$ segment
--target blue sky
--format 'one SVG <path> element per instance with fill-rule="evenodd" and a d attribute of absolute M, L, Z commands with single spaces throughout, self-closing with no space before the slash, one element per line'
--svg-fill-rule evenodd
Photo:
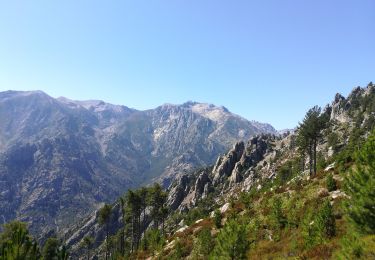
<path fill-rule="evenodd" d="M 97 1 L 93 0 L 39 1 L 0 1 L 0 90 L 42 90 L 55 97 L 64 96 L 74 99 L 99 99 L 140 109 L 153 108 L 163 103 L 182 103 L 189 100 L 212 103 L 225 106 L 232 111 L 247 118 L 271 123 L 278 129 L 294 127 L 303 117 L 307 109 L 316 104 L 323 106 L 332 100 L 336 92 L 347 95 L 353 87 L 375 81 L 375 1 L 320 0 L 294 1 L 287 0 L 261 1 L 239 0 L 232 1 L 210 0 L 171 0 Z"/>

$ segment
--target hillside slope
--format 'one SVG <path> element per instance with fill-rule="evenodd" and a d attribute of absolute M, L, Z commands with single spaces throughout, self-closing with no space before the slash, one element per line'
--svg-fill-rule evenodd
<path fill-rule="evenodd" d="M 207 259 L 210 254 L 221 254 L 216 250 L 224 250 L 215 245 L 222 243 L 231 244 L 225 234 L 239 228 L 246 231 L 246 254 L 249 259 L 288 258 L 329 259 L 345 253 L 344 250 L 355 250 L 347 254 L 352 254 L 356 249 L 342 244 L 349 243 L 356 243 L 351 230 L 351 226 L 344 206 L 349 197 L 344 189 L 345 178 L 350 175 L 356 162 L 356 151 L 360 150 L 375 127 L 375 86 L 370 84 L 365 88 L 355 88 L 346 99 L 338 93 L 333 102 L 325 107 L 320 116 L 326 120 L 317 145 L 317 175 L 309 174 L 309 156 L 301 152 L 299 142 L 299 130 L 293 133 L 285 133 L 282 137 L 271 135 L 259 135 L 252 138 L 247 142 L 238 142 L 225 154 L 218 157 L 215 164 L 180 176 L 169 186 L 166 204 L 170 211 L 164 227 L 158 226 L 161 230 L 165 228 L 166 241 L 162 240 L 151 248 L 141 246 L 137 251 L 127 253 L 132 257 L 141 259 L 155 255 L 163 259 L 180 258 Z M 98 226 L 98 215 L 96 212 L 85 222 L 79 224 L 67 233 L 69 238 L 67 242 L 74 254 L 80 255 L 79 243 L 87 234 L 94 237 L 96 254 L 102 255 L 106 249 L 101 245 L 104 238 L 103 227 Z M 110 233 L 115 242 L 121 238 L 123 222 L 120 204 L 116 203 L 113 210 L 114 217 L 111 222 Z M 371 235 L 361 237 L 359 258 L 374 257 L 375 237 Z M 131 232 L 131 222 L 125 222 L 125 232 Z M 126 240 L 132 244 L 132 233 L 125 233 Z M 320 225 L 331 228 L 325 233 Z M 141 217 L 149 219 L 153 217 L 147 213 Z M 151 225 L 148 229 L 152 232 L 156 228 Z M 152 238 L 146 235 L 141 242 Z M 114 245 L 113 252 L 119 249 Z M 155 206 L 149 205 L 150 210 Z"/>

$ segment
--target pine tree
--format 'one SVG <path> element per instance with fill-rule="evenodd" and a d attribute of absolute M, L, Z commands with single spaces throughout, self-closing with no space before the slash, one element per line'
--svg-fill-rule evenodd
<path fill-rule="evenodd" d="M 160 251 L 162 248 L 165 242 L 165 239 L 160 230 L 156 229 L 149 229 L 145 234 L 145 240 L 147 240 L 148 248 L 152 254 L 153 257 L 155 255 L 155 251 Z"/>
<path fill-rule="evenodd" d="M 94 239 L 90 236 L 85 236 L 82 242 L 82 248 L 83 246 L 86 250 L 87 260 L 91 259 L 90 258 L 90 251 L 92 246 L 94 242 Z"/>
<path fill-rule="evenodd" d="M 279 229 L 285 227 L 287 222 L 286 218 L 283 213 L 282 208 L 282 202 L 280 198 L 278 197 L 274 199 L 272 206 L 271 216 L 274 222 Z"/>
<path fill-rule="evenodd" d="M 57 259 L 60 260 L 68 260 L 69 256 L 68 250 L 67 249 L 65 245 L 63 245 L 59 247 L 57 253 Z"/>
<path fill-rule="evenodd" d="M 246 259 L 246 253 L 248 249 L 250 244 L 247 238 L 248 234 L 247 227 L 246 225 L 240 224 L 234 220 L 229 220 L 220 232 L 216 240 L 216 244 L 211 259 Z"/>
<path fill-rule="evenodd" d="M 142 187 L 139 191 L 139 193 L 141 205 L 140 204 L 141 209 L 141 213 L 143 217 L 141 224 L 141 229 L 143 234 L 143 236 L 146 230 L 146 221 L 147 223 L 146 214 L 146 210 L 149 200 L 148 202 L 148 197 L 149 189 Z"/>
<path fill-rule="evenodd" d="M 0 259 L 40 259 L 40 253 L 39 248 L 36 242 L 30 235 L 25 223 L 17 221 L 13 221 L 9 223 L 3 225 L 4 231 L 0 235 Z"/>
<path fill-rule="evenodd" d="M 163 209 L 165 202 L 166 204 L 167 197 L 167 193 L 163 191 L 160 185 L 155 183 L 150 192 L 150 205 L 152 206 L 151 213 L 151 217 L 154 222 L 154 228 L 158 228 L 160 224 L 162 224 L 163 223 L 166 216 L 165 211 L 165 209 Z"/>
<path fill-rule="evenodd" d="M 110 205 L 106 204 L 99 210 L 99 223 L 101 226 L 105 226 L 106 234 L 106 250 L 105 259 L 108 259 L 110 251 L 109 246 L 109 224 L 111 217 L 112 212 L 112 208 Z"/>
<path fill-rule="evenodd" d="M 306 156 L 310 154 L 309 152 L 309 148 L 307 134 L 303 131 L 305 131 L 305 128 L 300 125 L 296 142 L 297 143 L 298 151 L 301 157 L 301 170 L 303 171 L 305 170 Z"/>
<path fill-rule="evenodd" d="M 375 130 L 368 138 L 368 139 L 361 149 L 356 155 L 356 164 L 352 171 L 346 176 L 344 185 L 346 193 L 350 198 L 347 204 L 347 211 L 349 218 L 359 232 L 367 234 L 375 234 L 375 167 Z"/>
<path fill-rule="evenodd" d="M 321 242 L 323 242 L 324 238 L 331 238 L 335 236 L 336 232 L 335 218 L 333 212 L 333 208 L 329 200 L 325 200 L 317 216 L 316 221 L 319 234 L 321 238 Z"/>
<path fill-rule="evenodd" d="M 333 177 L 332 174 L 328 174 L 326 178 L 326 185 L 329 192 L 336 190 L 337 188 L 336 182 Z"/>
<path fill-rule="evenodd" d="M 164 205 L 163 205 L 160 210 L 160 216 L 162 224 L 162 234 L 165 234 L 165 220 L 167 217 L 169 213 L 169 208 Z M 166 195 L 163 199 L 164 203 L 163 204 L 165 203 L 166 197 Z"/>
<path fill-rule="evenodd" d="M 222 224 L 221 225 L 222 217 L 221 213 L 219 209 L 216 209 L 214 212 L 214 221 L 216 228 L 221 228 Z"/>
<path fill-rule="evenodd" d="M 305 248 L 309 249 L 310 248 L 314 246 L 316 242 L 317 232 L 315 225 L 314 217 L 310 209 L 305 213 L 302 223 L 302 228 L 301 232 Z"/>
<path fill-rule="evenodd" d="M 131 239 L 132 237 L 131 246 L 131 252 L 133 252 L 139 248 L 140 236 L 140 226 L 141 204 L 141 200 L 138 192 L 135 192 L 131 190 L 128 190 L 126 197 L 127 206 L 128 208 L 131 220 L 131 234 L 132 232 Z"/>
<path fill-rule="evenodd" d="M 210 256 L 209 255 L 214 247 L 214 241 L 211 235 L 211 231 L 210 228 L 203 228 L 199 233 L 193 247 L 193 253 L 194 259 L 206 259 Z"/>
<path fill-rule="evenodd" d="M 42 255 L 44 260 L 54 260 L 56 259 L 58 255 L 59 249 L 60 244 L 57 238 L 53 237 L 49 238 L 48 238 L 43 248 Z"/>
<path fill-rule="evenodd" d="M 309 110 L 304 117 L 303 122 L 299 124 L 298 131 L 298 143 L 300 151 L 303 151 L 303 155 L 307 149 L 309 155 L 310 175 L 316 175 L 317 168 L 316 167 L 317 148 L 318 142 L 321 137 L 321 130 L 324 129 L 328 121 L 327 115 L 321 113 L 321 109 L 319 106 L 315 106 Z"/>
<path fill-rule="evenodd" d="M 121 255 L 124 255 L 125 253 L 125 238 L 126 220 L 126 200 L 122 197 L 120 197 L 120 203 L 122 218 L 122 222 L 123 226 L 120 233 L 120 251 Z"/>

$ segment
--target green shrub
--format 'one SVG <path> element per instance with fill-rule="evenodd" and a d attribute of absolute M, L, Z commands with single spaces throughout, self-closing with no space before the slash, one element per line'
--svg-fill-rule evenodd
<path fill-rule="evenodd" d="M 336 181 L 334 179 L 332 174 L 328 174 L 326 178 L 326 186 L 329 192 L 333 191 L 337 189 Z"/>
<path fill-rule="evenodd" d="M 314 208 L 310 208 L 303 222 L 302 227 L 302 235 L 304 242 L 306 248 L 310 248 L 316 245 L 324 243 L 328 239 L 332 238 L 336 233 L 336 228 L 335 219 L 332 206 L 329 201 L 330 200 L 325 200 L 322 206 L 317 210 Z"/>
<path fill-rule="evenodd" d="M 317 231 L 314 224 L 315 224 L 313 215 L 311 211 L 305 215 L 305 217 L 302 223 L 302 236 L 304 244 L 304 247 L 308 249 L 316 245 L 316 236 Z"/>
<path fill-rule="evenodd" d="M 351 197 L 347 204 L 346 210 L 350 220 L 355 225 L 356 229 L 362 233 L 371 234 L 375 234 L 375 167 L 375 132 L 373 132 L 361 149 L 356 155 L 356 166 L 345 179 L 344 185 L 346 193 Z"/>
<path fill-rule="evenodd" d="M 322 207 L 321 208 L 316 219 L 317 226 L 318 230 L 320 236 L 326 238 L 331 238 L 336 235 L 336 231 L 335 218 L 333 212 L 333 208 L 329 200 L 325 200 Z"/>
<path fill-rule="evenodd" d="M 286 218 L 283 213 L 282 208 L 282 202 L 280 198 L 278 197 L 276 197 L 273 201 L 272 206 L 271 217 L 274 223 L 278 229 L 284 228 L 286 226 L 287 222 Z"/>
<path fill-rule="evenodd" d="M 360 259 L 363 255 L 364 251 L 364 247 L 363 243 L 360 238 L 359 234 L 354 230 L 349 230 L 345 236 L 340 240 L 341 248 L 339 252 L 337 253 L 336 258 L 339 259 Z"/>
<path fill-rule="evenodd" d="M 194 259 L 207 259 L 209 255 L 214 247 L 214 240 L 211 235 L 211 229 L 206 227 L 202 229 L 199 233 L 195 242 L 194 245 L 193 253 Z"/>
<path fill-rule="evenodd" d="M 29 232 L 25 223 L 17 221 L 13 221 L 3 225 L 3 231 L 0 235 L 0 259 L 40 259 L 40 253 L 38 245 L 34 239 L 29 235 Z"/>
<path fill-rule="evenodd" d="M 331 132 L 328 136 L 328 147 L 332 147 L 334 151 L 337 151 L 337 145 L 339 141 L 339 138 L 337 133 L 335 132 Z"/>
<path fill-rule="evenodd" d="M 214 221 L 216 228 L 221 228 L 221 225 L 222 217 L 221 213 L 219 209 L 216 209 L 214 213 Z"/>
<path fill-rule="evenodd" d="M 220 232 L 216 240 L 216 245 L 210 259 L 246 259 L 246 254 L 250 244 L 247 238 L 248 236 L 248 229 L 246 225 L 240 224 L 234 220 L 228 221 Z"/>
<path fill-rule="evenodd" d="M 317 171 L 323 170 L 327 165 L 327 162 L 325 158 L 322 153 L 323 152 L 319 152 L 317 155 Z"/>
<path fill-rule="evenodd" d="M 249 211 L 252 209 L 253 193 L 247 192 L 242 192 L 240 195 L 240 202 L 244 204 L 245 208 Z"/>
<path fill-rule="evenodd" d="M 154 256 L 154 253 L 160 251 L 163 247 L 165 243 L 165 238 L 159 229 L 151 229 L 146 232 L 143 240 L 142 241 L 142 246 L 143 248 L 149 250 Z"/>

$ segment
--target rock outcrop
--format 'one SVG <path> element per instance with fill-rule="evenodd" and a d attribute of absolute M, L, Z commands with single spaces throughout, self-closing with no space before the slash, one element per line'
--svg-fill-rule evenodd
<path fill-rule="evenodd" d="M 222 181 L 226 177 L 230 176 L 236 164 L 240 159 L 244 151 L 244 144 L 243 142 L 239 142 L 234 145 L 234 146 L 232 150 L 226 155 L 217 161 L 219 163 L 214 166 L 213 176 L 213 184 L 215 185 Z"/>
<path fill-rule="evenodd" d="M 198 177 L 195 183 L 194 190 L 194 195 L 193 204 L 195 204 L 201 199 L 207 197 L 211 189 L 211 179 L 210 179 L 208 174 L 207 171 L 203 171 Z"/>
<path fill-rule="evenodd" d="M 170 207 L 172 210 L 176 210 L 181 204 L 184 199 L 190 190 L 189 182 L 189 178 L 188 175 L 183 175 L 179 177 L 178 178 L 175 185 L 173 186 L 169 192 L 167 203 Z"/>
<path fill-rule="evenodd" d="M 244 177 L 250 173 L 246 171 L 251 167 L 256 166 L 257 163 L 263 159 L 265 154 L 268 150 L 268 144 L 267 144 L 269 137 L 264 135 L 260 135 L 262 136 L 257 136 L 249 140 L 245 150 L 241 157 L 240 161 L 236 163 L 233 171 L 230 177 L 230 184 L 232 185 L 243 181 Z"/>
<path fill-rule="evenodd" d="M 245 147 L 244 142 L 237 142 L 227 154 L 218 157 L 211 171 L 209 168 L 188 175 L 184 175 L 173 183 L 169 189 L 169 196 L 168 203 L 174 211 L 177 209 L 182 210 L 195 206 L 200 200 L 206 198 L 213 191 L 218 191 L 222 194 L 236 184 L 244 183 L 248 189 L 254 184 L 258 176 L 254 170 L 254 168 L 265 156 L 269 149 L 269 143 L 276 138 L 270 135 L 260 135 L 252 138 L 247 142 Z M 228 181 L 230 185 L 227 185 Z"/>

